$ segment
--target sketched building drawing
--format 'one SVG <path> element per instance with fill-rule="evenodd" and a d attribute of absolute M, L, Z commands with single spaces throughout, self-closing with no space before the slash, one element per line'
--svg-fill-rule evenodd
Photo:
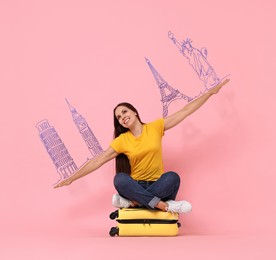
<path fill-rule="evenodd" d="M 86 121 L 76 110 L 68 101 L 66 98 L 66 101 L 68 105 L 72 115 L 73 120 L 79 131 L 89 150 L 93 156 L 93 157 L 98 155 L 103 152 L 103 150 L 100 144 L 97 139 L 88 125 Z"/>
<path fill-rule="evenodd" d="M 192 41 L 188 38 L 180 43 L 175 38 L 173 33 L 169 31 L 168 36 L 177 47 L 182 54 L 187 59 L 189 63 L 197 74 L 200 80 L 203 81 L 205 87 L 205 91 L 210 89 L 220 83 L 220 80 L 217 75 L 213 68 L 209 63 L 207 59 L 207 55 L 208 53 L 206 48 L 201 48 L 201 50 L 197 49 L 192 46 Z"/>
<path fill-rule="evenodd" d="M 188 101 L 189 103 L 192 99 L 194 99 L 181 93 L 177 90 L 171 87 L 162 77 L 153 66 L 150 62 L 149 59 L 145 58 L 148 65 L 155 79 L 160 90 L 161 97 L 161 101 L 163 105 L 163 117 L 166 117 L 168 114 L 168 107 L 171 102 L 177 99 L 183 99 Z M 166 95 L 166 91 L 170 93 Z"/>
<path fill-rule="evenodd" d="M 38 122 L 36 126 L 39 132 L 39 136 L 54 164 L 61 178 L 61 179 L 65 179 L 72 175 L 77 169 L 77 167 L 65 146 L 58 134 L 54 128 L 54 127 L 49 124 L 48 120 L 43 120 L 39 122 Z"/>

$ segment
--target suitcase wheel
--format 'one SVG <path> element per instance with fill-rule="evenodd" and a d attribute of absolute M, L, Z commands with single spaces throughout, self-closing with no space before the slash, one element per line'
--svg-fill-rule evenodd
<path fill-rule="evenodd" d="M 118 216 L 118 210 L 117 210 L 113 212 L 112 212 L 109 217 L 111 217 L 109 218 L 113 220 L 116 219 Z"/>
<path fill-rule="evenodd" d="M 110 236 L 113 237 L 116 235 L 119 235 L 119 229 L 116 227 L 112 227 L 109 233 Z"/>

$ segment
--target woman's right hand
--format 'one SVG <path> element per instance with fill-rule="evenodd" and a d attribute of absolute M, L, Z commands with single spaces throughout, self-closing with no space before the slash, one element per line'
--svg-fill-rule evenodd
<path fill-rule="evenodd" d="M 96 170 L 100 167 L 105 163 L 115 158 L 118 154 L 113 148 L 109 147 L 107 150 L 95 157 L 86 161 L 76 172 L 68 178 L 59 182 L 58 184 L 54 185 L 54 188 L 57 188 L 69 185 L 74 181 Z"/>
<path fill-rule="evenodd" d="M 54 186 L 54 188 L 57 188 L 69 185 L 72 183 L 72 179 L 71 181 L 69 177 L 68 179 L 63 180 Z"/>

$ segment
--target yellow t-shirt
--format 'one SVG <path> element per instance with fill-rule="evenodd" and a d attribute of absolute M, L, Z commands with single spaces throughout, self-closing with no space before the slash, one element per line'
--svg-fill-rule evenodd
<path fill-rule="evenodd" d="M 131 168 L 131 177 L 136 180 L 154 181 L 158 179 L 164 171 L 162 156 L 162 138 L 164 134 L 164 117 L 157 120 L 143 125 L 143 129 L 141 135 L 137 137 L 133 136 L 130 131 L 122 134 L 113 140 L 110 145 L 117 153 L 124 153 L 128 158 L 130 162 Z"/>

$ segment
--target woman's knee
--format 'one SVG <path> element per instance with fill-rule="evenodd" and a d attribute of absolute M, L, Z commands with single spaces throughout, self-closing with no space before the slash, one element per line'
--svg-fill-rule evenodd
<path fill-rule="evenodd" d="M 170 172 L 164 173 L 168 176 L 166 177 L 169 178 L 172 182 L 176 183 L 180 183 L 180 178 L 179 174 L 173 171 L 168 171 Z"/>

